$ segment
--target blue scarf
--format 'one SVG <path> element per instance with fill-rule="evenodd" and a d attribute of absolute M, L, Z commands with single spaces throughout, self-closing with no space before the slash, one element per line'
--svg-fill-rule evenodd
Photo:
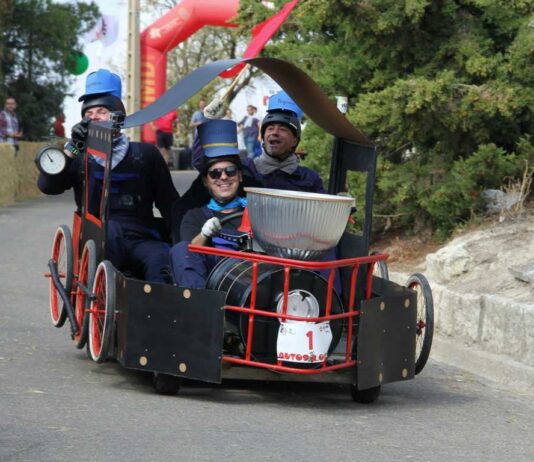
<path fill-rule="evenodd" d="M 230 202 L 222 204 L 218 202 L 213 198 L 210 201 L 207 206 L 210 210 L 218 212 L 225 210 L 236 208 L 238 207 L 245 208 L 247 204 L 246 198 L 242 198 L 237 196 Z"/>
<path fill-rule="evenodd" d="M 112 143 L 112 150 L 111 169 L 113 170 L 125 157 L 129 147 L 129 143 L 128 139 L 123 133 L 119 137 L 114 139 Z M 104 160 L 98 157 L 92 156 L 96 163 L 105 168 L 105 164 Z"/>

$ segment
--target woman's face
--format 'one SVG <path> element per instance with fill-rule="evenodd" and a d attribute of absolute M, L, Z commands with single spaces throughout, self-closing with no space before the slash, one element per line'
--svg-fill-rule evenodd
<path fill-rule="evenodd" d="M 222 203 L 226 203 L 234 199 L 237 194 L 240 182 L 242 181 L 242 176 L 241 172 L 234 163 L 227 161 L 222 161 L 211 165 L 208 170 L 204 179 L 204 182 L 209 191 L 210 195 L 218 202 Z"/>

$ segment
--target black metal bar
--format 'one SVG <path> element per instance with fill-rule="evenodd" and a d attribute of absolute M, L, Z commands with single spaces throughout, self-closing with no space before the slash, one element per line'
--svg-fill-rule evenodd
<path fill-rule="evenodd" d="M 64 304 L 65 309 L 66 309 L 71 329 L 71 332 L 74 337 L 78 332 L 78 328 L 75 317 L 74 310 L 70 301 L 69 297 L 66 293 L 64 288 L 59 279 L 59 275 L 57 269 L 55 261 L 51 258 L 48 262 L 48 266 L 50 270 L 51 277 L 55 287 L 59 294 Z"/>
<path fill-rule="evenodd" d="M 87 299 L 92 301 L 96 299 L 96 295 L 88 288 L 84 285 L 79 282 L 77 282 L 77 287 L 81 289 L 85 294 L 87 298 Z"/>

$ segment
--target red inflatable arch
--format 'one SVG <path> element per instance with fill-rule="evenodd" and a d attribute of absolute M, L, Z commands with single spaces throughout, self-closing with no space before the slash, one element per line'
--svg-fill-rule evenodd
<path fill-rule="evenodd" d="M 140 38 L 141 58 L 141 107 L 146 107 L 166 91 L 166 85 L 167 53 L 202 27 L 208 25 L 231 27 L 236 25 L 227 22 L 237 15 L 239 0 L 183 0 L 171 10 L 143 31 Z M 143 141 L 150 142 L 155 142 L 155 135 L 150 126 L 145 124 L 142 134 Z"/>

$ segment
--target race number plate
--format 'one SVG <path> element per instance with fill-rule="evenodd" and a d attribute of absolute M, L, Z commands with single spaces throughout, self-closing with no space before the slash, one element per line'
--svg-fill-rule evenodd
<path fill-rule="evenodd" d="M 277 345 L 277 350 L 278 360 L 283 361 L 302 363 L 318 363 L 326 360 L 329 347 L 332 340 L 332 333 L 330 328 L 329 321 L 321 323 L 311 323 L 299 322 L 281 323 L 278 334 Z"/>

